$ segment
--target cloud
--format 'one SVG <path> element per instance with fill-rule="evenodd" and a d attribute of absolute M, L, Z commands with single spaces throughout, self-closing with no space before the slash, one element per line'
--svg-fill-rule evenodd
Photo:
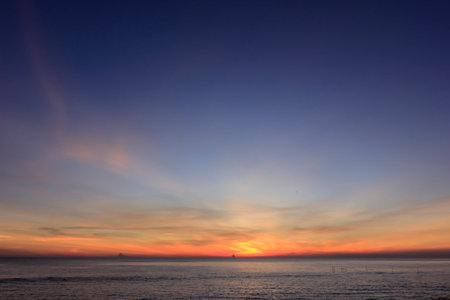
<path fill-rule="evenodd" d="M 64 136 L 67 121 L 66 110 L 66 105 L 62 94 L 59 88 L 54 76 L 52 76 L 52 71 L 46 57 L 46 53 L 39 22 L 38 19 L 37 11 L 33 4 L 33 1 L 19 1 L 21 26 L 23 40 L 25 51 L 29 59 L 33 71 L 51 108 L 53 113 L 54 127 L 54 131 L 57 137 L 60 138 Z"/>
<path fill-rule="evenodd" d="M 347 231 L 352 230 L 352 228 L 348 226 L 330 226 L 322 225 L 322 226 L 302 227 L 296 227 L 292 228 L 293 233 L 294 232 L 309 232 L 317 234 L 326 233 L 344 232 Z"/>
<path fill-rule="evenodd" d="M 98 139 L 84 137 L 80 139 L 68 138 L 64 139 L 64 143 L 62 147 L 62 155 L 80 162 L 87 163 L 95 165 L 99 165 L 110 171 L 117 173 L 123 173 L 128 169 L 135 166 L 130 163 L 136 163 L 126 149 L 124 142 L 118 139 L 107 142 L 103 142 Z"/>
<path fill-rule="evenodd" d="M 44 242 L 56 242 L 75 241 L 90 241 L 99 240 L 95 238 L 90 238 L 74 236 L 58 236 L 56 237 L 33 237 L 32 239 L 33 241 Z"/>
<path fill-rule="evenodd" d="M 376 210 L 352 210 L 347 207 L 340 209 L 336 206 L 311 204 L 307 205 L 281 206 L 254 205 L 245 203 L 219 206 L 213 208 L 163 204 L 147 203 L 140 201 L 138 205 L 129 205 L 126 199 L 116 202 L 106 197 L 105 202 L 91 201 L 89 207 L 78 207 L 78 212 L 69 214 L 51 215 L 51 220 L 43 215 L 30 219 L 26 218 L 31 211 L 16 212 L 22 217 L 10 218 L 7 227 L 3 227 L 2 235 L 14 236 L 14 245 L 23 245 L 21 249 L 39 248 L 45 245 L 52 245 L 62 253 L 70 247 L 82 253 L 110 253 L 121 252 L 138 255 L 207 255 L 213 253 L 217 255 L 268 255 L 336 252 L 392 251 L 396 249 L 423 249 L 432 246 L 444 248 L 449 246 L 450 242 L 446 234 L 450 228 L 447 218 L 450 204 L 450 199 L 441 199 L 412 206 L 403 206 L 380 208 Z M 409 239 L 411 235 L 416 236 L 414 240 Z M 21 231 L 14 230 L 20 227 Z"/>

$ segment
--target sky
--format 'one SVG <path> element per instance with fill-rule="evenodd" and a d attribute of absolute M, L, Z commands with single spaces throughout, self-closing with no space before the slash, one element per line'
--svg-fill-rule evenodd
<path fill-rule="evenodd" d="M 113 256 L 119 253 L 140 256 L 246 256 L 312 255 L 432 251 L 450 254 L 450 36 L 450 1 L 48 1 L 6 1 L 0 2 L 0 214 L 0 256 Z"/>

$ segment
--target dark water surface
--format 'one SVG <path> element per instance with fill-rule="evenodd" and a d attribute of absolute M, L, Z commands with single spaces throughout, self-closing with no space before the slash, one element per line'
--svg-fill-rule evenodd
<path fill-rule="evenodd" d="M 0 299 L 450 299 L 450 260 L 391 260 L 333 259 L 167 259 L 118 259 L 0 259 Z"/>

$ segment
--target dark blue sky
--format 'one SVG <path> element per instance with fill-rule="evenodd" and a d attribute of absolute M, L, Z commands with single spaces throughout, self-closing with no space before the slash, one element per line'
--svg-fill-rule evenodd
<path fill-rule="evenodd" d="M 14 211 L 12 207 L 53 206 L 57 203 L 62 215 L 73 208 L 80 199 L 91 199 L 92 193 L 105 195 L 112 207 L 122 197 L 136 198 L 136 207 L 152 208 L 167 205 L 228 208 L 238 202 L 250 205 L 291 206 L 323 202 L 349 213 L 352 209 L 382 210 L 391 207 L 408 207 L 448 199 L 450 171 L 450 1 L 17 1 L 3 1 L 0 5 L 0 139 L 0 174 L 4 209 Z"/>

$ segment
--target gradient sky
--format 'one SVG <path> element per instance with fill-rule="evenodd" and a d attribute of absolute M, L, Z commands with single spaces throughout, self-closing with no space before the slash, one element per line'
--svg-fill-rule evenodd
<path fill-rule="evenodd" d="M 0 255 L 116 255 L 120 252 L 130 255 L 297 255 L 316 253 L 401 251 L 450 248 L 450 1 L 231 1 L 0 1 Z"/>

